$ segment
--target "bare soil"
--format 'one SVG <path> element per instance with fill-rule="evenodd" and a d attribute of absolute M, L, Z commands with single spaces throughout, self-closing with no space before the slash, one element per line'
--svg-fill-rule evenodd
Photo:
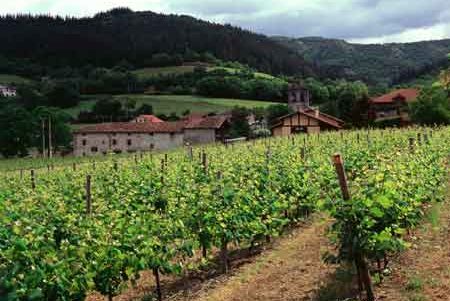
<path fill-rule="evenodd" d="M 392 275 L 386 279 L 376 290 L 379 300 L 400 301 L 407 301 L 450 300 L 450 230 L 449 226 L 450 220 L 450 197 L 446 202 L 434 205 L 430 208 L 425 222 L 415 230 L 410 238 L 412 247 L 391 262 Z"/>

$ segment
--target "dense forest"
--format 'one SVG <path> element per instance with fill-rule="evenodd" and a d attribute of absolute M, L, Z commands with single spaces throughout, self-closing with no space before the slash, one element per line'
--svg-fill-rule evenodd
<path fill-rule="evenodd" d="M 390 87 L 397 84 L 403 83 L 432 72 L 438 71 L 448 63 L 446 56 L 450 51 L 450 39 L 445 40 L 429 41 L 410 43 L 377 44 L 367 45 L 349 43 L 343 40 L 327 39 L 316 37 L 294 39 L 282 37 L 272 38 L 295 51 L 309 62 L 314 65 L 318 73 L 334 78 L 345 78 L 349 80 L 361 80 L 372 86 L 379 86 Z"/>
<path fill-rule="evenodd" d="M 37 16 L 25 15 L 0 17 L 0 34 L 2 41 L 0 48 L 0 73 L 9 73 L 40 76 L 45 75 L 46 71 L 64 66 L 78 66 L 113 67 L 125 61 L 137 68 L 154 65 L 155 54 L 161 58 L 170 57 L 179 63 L 200 59 L 198 53 L 209 53 L 216 58 L 226 61 L 237 61 L 262 71 L 273 74 L 310 75 L 314 72 L 295 51 L 281 45 L 267 37 L 228 25 L 223 25 L 202 21 L 189 16 L 167 15 L 150 12 L 134 12 L 126 8 L 117 8 L 88 18 L 66 18 L 47 16 Z"/>

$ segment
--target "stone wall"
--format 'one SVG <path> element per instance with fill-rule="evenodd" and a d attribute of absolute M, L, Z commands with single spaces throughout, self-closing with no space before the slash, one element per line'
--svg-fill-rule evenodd
<path fill-rule="evenodd" d="M 213 129 L 185 129 L 184 132 L 184 138 L 185 142 L 192 144 L 201 144 L 214 143 L 216 140 L 216 131 Z"/>
<path fill-rule="evenodd" d="M 131 152 L 157 150 L 165 150 L 182 146 L 183 144 L 183 133 L 155 133 L 151 134 L 147 133 L 119 133 L 115 134 L 107 133 L 88 133 L 84 134 L 74 134 L 74 156 L 85 156 L 103 154 L 110 152 Z"/>

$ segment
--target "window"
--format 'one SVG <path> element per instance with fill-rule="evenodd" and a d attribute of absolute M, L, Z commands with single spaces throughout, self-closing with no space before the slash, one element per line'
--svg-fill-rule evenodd
<path fill-rule="evenodd" d="M 172 132 L 171 134 L 170 132 L 170 138 L 173 139 L 175 135 L 176 134 Z"/>
<path fill-rule="evenodd" d="M 153 133 L 149 133 L 149 136 L 153 137 L 155 135 Z"/>
<path fill-rule="evenodd" d="M 130 139 L 127 140 L 127 145 L 130 146 L 132 145 L 132 140 Z"/>
<path fill-rule="evenodd" d="M 95 153 L 98 152 L 98 148 L 96 147 L 91 147 L 91 152 Z"/>
<path fill-rule="evenodd" d="M 117 145 L 117 140 L 115 139 L 112 140 L 112 145 Z"/>
<path fill-rule="evenodd" d="M 85 139 L 82 140 L 82 145 L 85 146 L 87 145 L 87 140 Z"/>
<path fill-rule="evenodd" d="M 150 144 L 150 149 L 153 150 L 154 148 L 154 144 Z"/>

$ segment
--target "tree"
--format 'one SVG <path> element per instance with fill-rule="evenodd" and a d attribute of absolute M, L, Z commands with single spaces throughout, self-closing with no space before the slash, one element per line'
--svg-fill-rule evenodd
<path fill-rule="evenodd" d="M 118 120 L 121 116 L 125 116 L 122 108 L 122 103 L 118 100 L 113 99 L 106 97 L 97 101 L 93 108 L 92 112 L 94 115 L 101 116 L 104 118 L 108 118 L 111 120 Z"/>
<path fill-rule="evenodd" d="M 130 114 L 135 108 L 137 103 L 135 99 L 131 98 L 126 98 L 124 102 L 124 107 L 125 107 L 127 119 L 129 118 Z"/>
<path fill-rule="evenodd" d="M 52 121 L 51 122 L 51 132 L 53 151 L 60 149 L 69 149 L 72 139 L 71 129 L 69 124 L 71 116 L 61 110 L 57 108 L 49 107 L 36 107 L 32 112 L 35 121 L 34 123 L 38 125 L 34 135 L 33 145 L 42 151 L 42 143 L 43 139 L 46 139 L 46 145 L 48 145 L 48 120 Z M 44 120 L 46 127 L 46 131 L 42 132 L 40 124 L 41 124 L 41 120 Z M 44 133 L 44 137 L 42 136 Z"/>
<path fill-rule="evenodd" d="M 446 90 L 441 87 L 425 87 L 421 92 L 416 102 L 414 102 L 410 105 L 411 115 L 413 121 L 424 125 L 445 124 L 450 124 L 450 100 Z"/>
<path fill-rule="evenodd" d="M 61 81 L 54 84 L 46 94 L 48 101 L 48 105 L 61 108 L 68 108 L 76 106 L 80 100 L 80 95 L 79 90 L 76 83 L 72 81 Z"/>
<path fill-rule="evenodd" d="M 287 105 L 281 104 L 275 104 L 277 105 L 272 105 L 266 108 L 266 117 L 269 124 L 274 124 L 275 120 L 281 117 L 289 114 L 293 112 Z"/>
<path fill-rule="evenodd" d="M 39 92 L 40 91 L 33 86 L 31 85 L 23 84 L 19 86 L 17 90 L 17 94 L 18 102 L 22 105 L 28 110 L 34 109 L 38 106 L 47 105 L 48 103 L 46 96 Z"/>
<path fill-rule="evenodd" d="M 250 134 L 250 127 L 248 123 L 247 117 L 249 116 L 250 112 L 247 108 L 241 107 L 237 107 L 236 105 L 231 112 L 231 125 L 230 134 L 232 138 L 243 137 L 248 137 Z"/>
<path fill-rule="evenodd" d="M 9 103 L 5 101 L 0 101 L 0 153 L 5 157 L 21 156 L 22 157 L 28 155 L 28 148 L 32 145 L 33 139 L 33 134 L 36 127 L 32 114 L 28 112 L 25 108 L 18 106 L 13 103 Z"/>
<path fill-rule="evenodd" d="M 151 105 L 144 103 L 136 110 L 135 115 L 152 115 L 154 112 L 152 105 Z"/>

